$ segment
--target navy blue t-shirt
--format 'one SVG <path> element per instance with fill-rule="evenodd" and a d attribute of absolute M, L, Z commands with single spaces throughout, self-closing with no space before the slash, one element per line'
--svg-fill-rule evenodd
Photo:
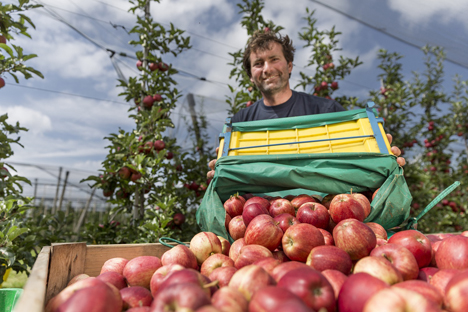
<path fill-rule="evenodd" d="M 334 112 L 346 111 L 337 101 L 311 95 L 303 92 L 292 91 L 292 95 L 290 99 L 284 103 L 276 106 L 266 106 L 264 103 L 263 98 L 252 105 L 241 110 L 232 117 L 232 122 L 239 122 L 260 120 L 277 118 L 301 116 Z"/>

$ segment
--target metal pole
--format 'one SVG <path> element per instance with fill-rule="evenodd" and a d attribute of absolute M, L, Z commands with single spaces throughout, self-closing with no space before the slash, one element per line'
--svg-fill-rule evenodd
<path fill-rule="evenodd" d="M 52 212 L 51 210 L 52 215 L 54 215 L 56 210 L 56 206 L 58 195 L 59 197 L 59 192 L 61 180 L 62 168 L 63 167 L 59 167 L 59 172 L 57 185 L 56 192 L 53 203 L 52 208 Z"/>
<path fill-rule="evenodd" d="M 189 109 L 191 116 L 192 121 L 195 134 L 196 141 L 197 147 L 200 142 L 201 142 L 201 138 L 200 131 L 197 119 L 195 108 L 195 103 L 194 96 L 192 93 L 188 93 L 190 94 L 187 94 L 187 100 Z M 199 152 L 202 156 L 203 152 L 203 148 L 199 148 Z"/>
<path fill-rule="evenodd" d="M 66 173 L 64 183 L 62 190 L 62 193 L 60 199 L 59 205 L 57 211 L 60 211 L 62 207 L 62 204 L 66 189 L 68 177 L 69 175 L 69 171 L 66 171 Z"/>

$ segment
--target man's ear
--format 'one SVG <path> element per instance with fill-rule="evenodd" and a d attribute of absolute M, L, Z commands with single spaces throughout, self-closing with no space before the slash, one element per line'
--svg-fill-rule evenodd
<path fill-rule="evenodd" d="M 250 78 L 251 84 L 252 82 L 255 86 L 255 84 L 253 80 L 251 76 Z"/>
<path fill-rule="evenodd" d="M 291 62 L 288 63 L 288 68 L 289 74 L 291 74 L 293 67 L 293 63 Z"/>

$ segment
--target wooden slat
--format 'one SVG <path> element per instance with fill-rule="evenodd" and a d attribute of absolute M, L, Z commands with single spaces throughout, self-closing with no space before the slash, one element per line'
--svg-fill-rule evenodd
<path fill-rule="evenodd" d="M 150 244 L 146 244 L 104 245 L 89 245 L 87 249 L 84 273 L 93 276 L 98 276 L 105 261 L 115 257 L 121 257 L 130 260 L 138 256 L 155 256 L 160 258 L 166 250 L 170 248 L 158 243 L 154 243 Z"/>
<path fill-rule="evenodd" d="M 49 269 L 49 264 L 51 249 L 50 245 L 45 247 L 43 247 L 36 260 L 29 277 L 23 289 L 23 292 L 14 310 L 16 312 L 42 312 L 44 308 L 46 294 L 48 273 Z"/>
<path fill-rule="evenodd" d="M 46 302 L 61 291 L 73 277 L 84 272 L 86 253 L 86 243 L 64 243 L 62 244 L 52 244 L 50 263 L 50 269 L 47 287 Z"/>

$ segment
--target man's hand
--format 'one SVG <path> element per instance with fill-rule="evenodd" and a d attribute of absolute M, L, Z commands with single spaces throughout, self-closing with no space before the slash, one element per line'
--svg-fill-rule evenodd
<path fill-rule="evenodd" d="M 214 177 L 215 171 L 215 167 L 217 159 L 214 159 L 210 161 L 208 165 L 211 169 L 212 170 L 207 173 L 207 178 L 209 179 L 213 179 Z M 218 146 L 216 149 L 216 155 L 218 154 L 219 148 Z"/>
<path fill-rule="evenodd" d="M 394 146 L 392 148 L 391 146 L 391 151 L 396 157 L 397 155 L 397 162 L 400 166 L 404 166 L 406 163 L 405 159 L 402 157 L 398 157 L 401 155 L 401 151 L 398 147 Z M 389 144 L 391 144 L 393 140 L 393 139 L 392 135 L 387 133 L 386 135 L 389 142 Z"/>

